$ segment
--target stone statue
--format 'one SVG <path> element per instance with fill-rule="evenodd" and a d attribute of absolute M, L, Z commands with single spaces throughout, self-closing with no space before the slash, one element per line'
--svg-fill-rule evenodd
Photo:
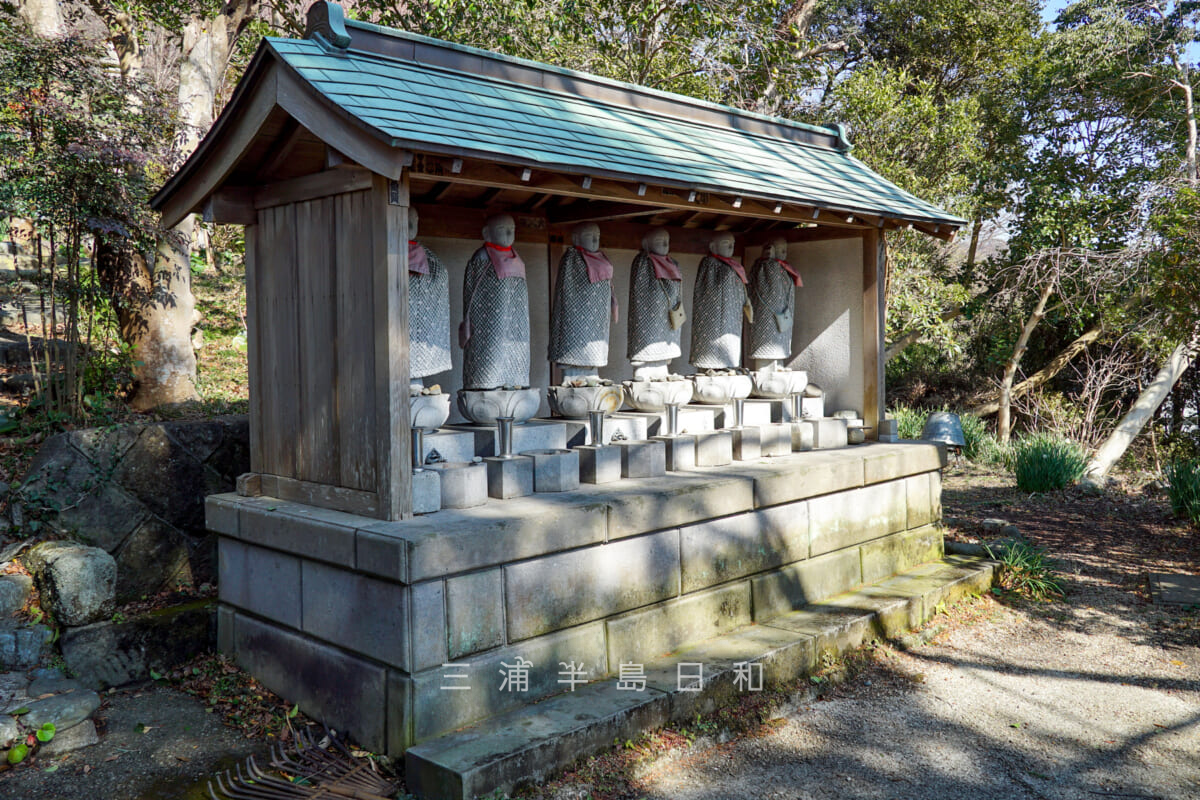
<path fill-rule="evenodd" d="M 460 343 L 464 350 L 463 365 L 463 389 L 482 390 L 528 386 L 530 367 L 530 338 L 529 305 L 524 262 L 512 247 L 515 240 L 515 221 L 508 213 L 488 217 L 483 230 L 485 244 L 474 253 L 467 265 L 463 289 L 464 311 L 459 333 Z"/>
<path fill-rule="evenodd" d="M 635 377 L 658 378 L 667 376 L 669 362 L 681 355 L 680 342 L 682 326 L 685 318 L 682 299 L 682 277 L 678 263 L 669 255 L 670 238 L 667 230 L 658 228 L 649 232 L 642 240 L 642 249 L 634 259 L 631 269 L 627 356 L 634 368 Z"/>
<path fill-rule="evenodd" d="M 741 360 L 741 338 L 743 314 L 753 322 L 753 310 L 748 298 L 747 276 L 743 265 L 733 257 L 735 241 L 732 233 L 724 232 L 716 235 L 709 244 L 710 253 L 700 263 L 693 296 L 693 312 L 690 363 L 699 369 L 729 369 L 739 367 Z"/>
<path fill-rule="evenodd" d="M 616 321 L 617 307 L 612 288 L 613 266 L 600 248 L 600 229 L 595 223 L 581 223 L 572 230 L 573 246 L 566 249 L 559 263 L 551 316 L 551 332 L 549 344 L 549 359 L 561 367 L 565 379 L 583 376 L 596 376 L 598 368 L 608 364 L 610 320 Z"/>
<path fill-rule="evenodd" d="M 416 240 L 419 222 L 417 209 L 409 207 L 409 297 L 410 375 L 416 388 L 421 388 L 419 379 L 451 369 L 449 289 L 448 271 L 435 254 Z"/>
<path fill-rule="evenodd" d="M 449 396 L 442 392 L 440 385 L 425 386 L 422 378 L 451 369 L 449 289 L 448 271 L 435 254 L 416 240 L 419 221 L 417 209 L 410 207 L 408 214 L 410 242 L 408 247 L 410 370 L 410 422 L 413 427 L 430 430 L 440 427 L 449 416 Z"/>
<path fill-rule="evenodd" d="M 786 261 L 788 242 L 780 236 L 764 246 L 762 256 L 754 263 L 750 295 L 758 316 L 750 327 L 750 356 L 760 370 L 791 356 L 793 326 L 795 307 L 795 289 L 803 285 L 798 271 Z"/>

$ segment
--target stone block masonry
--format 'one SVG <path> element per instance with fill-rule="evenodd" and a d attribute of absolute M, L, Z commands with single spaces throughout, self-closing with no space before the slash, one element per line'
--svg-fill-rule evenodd
<path fill-rule="evenodd" d="M 208 498 L 209 523 L 220 536 L 221 600 L 218 639 L 267 686 L 315 717 L 345 729 L 366 746 L 396 755 L 412 745 L 564 691 L 563 674 L 593 681 L 617 675 L 621 664 L 662 662 L 671 653 L 758 622 L 788 617 L 821 600 L 940 557 L 940 453 L 936 445 L 865 444 L 849 450 L 804 453 L 609 483 L 443 511 L 398 522 L 384 522 L 266 497 L 215 496 Z M 877 601 L 865 593 L 866 611 L 896 627 L 924 610 L 903 597 Z M 780 665 L 804 662 L 813 651 L 791 649 Z M 520 673 L 519 689 L 501 682 Z"/>

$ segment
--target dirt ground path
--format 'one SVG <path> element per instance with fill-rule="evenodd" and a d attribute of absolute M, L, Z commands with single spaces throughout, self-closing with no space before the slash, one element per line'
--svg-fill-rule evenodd
<path fill-rule="evenodd" d="M 1146 571 L 1195 573 L 1200 568 L 1198 535 L 1171 519 L 1160 496 L 1121 492 L 1096 497 L 1073 491 L 1040 498 L 1020 497 L 1008 476 L 951 469 L 945 481 L 945 513 L 960 520 L 949 536 L 964 540 L 986 539 L 981 520 L 996 516 L 1017 524 L 1032 543 L 1050 548 L 1067 580 L 1067 598 L 1048 604 L 986 598 L 942 621 L 947 628 L 929 643 L 906 650 L 884 646 L 866 670 L 819 700 L 802 703 L 750 736 L 684 748 L 627 770 L 621 795 L 660 800 L 879 798 L 908 800 L 1052 798 L 1200 798 L 1200 610 L 1151 606 L 1145 586 Z M 542 795 L 562 800 L 599 796 L 588 785 L 563 783 Z"/>

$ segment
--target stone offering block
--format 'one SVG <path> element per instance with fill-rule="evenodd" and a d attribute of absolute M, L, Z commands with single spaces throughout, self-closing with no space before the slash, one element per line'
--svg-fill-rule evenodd
<path fill-rule="evenodd" d="M 733 438 L 730 431 L 712 431 L 710 432 L 702 432 L 695 434 L 696 445 L 695 450 L 695 463 L 697 467 L 724 466 L 731 464 L 733 459 Z"/>
<path fill-rule="evenodd" d="M 584 445 L 573 448 L 579 458 L 579 476 L 582 483 L 595 484 L 603 484 L 618 481 L 621 477 L 621 454 L 619 450 L 608 446 Z"/>
<path fill-rule="evenodd" d="M 499 499 L 506 499 L 525 496 L 534 493 L 534 461 L 526 456 L 510 456 L 508 457 L 491 457 L 483 459 L 487 472 L 488 496 Z"/>
<path fill-rule="evenodd" d="M 825 449 L 845 447 L 848 443 L 848 427 L 845 419 L 821 418 L 812 420 L 814 435 L 814 449 Z"/>
<path fill-rule="evenodd" d="M 678 436 L 660 436 L 652 437 L 652 441 L 662 442 L 665 449 L 665 459 L 667 471 L 679 471 L 691 469 L 696 466 L 696 437 L 691 435 L 680 435 Z"/>
<path fill-rule="evenodd" d="M 814 432 L 815 426 L 813 420 L 799 420 L 791 423 L 792 448 L 794 452 L 810 451 L 814 449 Z"/>
<path fill-rule="evenodd" d="M 781 400 L 763 399 L 747 399 L 743 406 L 743 426 L 765 426 L 782 420 L 784 402 Z M 725 420 L 733 421 L 733 409 L 731 404 L 726 410 Z"/>
<path fill-rule="evenodd" d="M 512 452 L 517 453 L 535 449 L 554 449 L 566 447 L 566 426 L 562 420 L 531 420 L 521 424 L 515 424 L 512 429 Z M 483 457 L 499 455 L 499 435 L 497 426 L 463 425 L 449 425 L 442 429 L 473 433 L 474 439 L 474 456 Z"/>
<path fill-rule="evenodd" d="M 430 465 L 426 468 L 438 471 L 440 476 L 441 500 L 442 508 L 469 508 L 482 505 L 488 501 L 488 480 L 487 469 L 483 463 L 447 462 L 442 464 Z"/>
<path fill-rule="evenodd" d="M 774 457 L 788 455 L 792 452 L 792 425 L 788 423 L 777 423 L 760 426 L 762 456 Z"/>
<path fill-rule="evenodd" d="M 475 435 L 465 431 L 443 428 L 431 433 L 425 433 L 423 440 L 423 460 L 428 459 L 431 453 L 436 450 L 442 461 L 453 462 L 469 462 L 477 455 L 475 445 Z"/>
<path fill-rule="evenodd" d="M 647 478 L 663 476 L 666 471 L 666 465 L 665 446 L 659 441 L 650 440 L 646 441 L 615 442 L 612 446 L 620 451 L 622 477 L 629 478 Z"/>
<path fill-rule="evenodd" d="M 761 459 L 762 453 L 761 428 L 756 426 L 730 430 L 732 437 L 732 456 L 735 461 L 751 461 Z"/>
<path fill-rule="evenodd" d="M 433 513 L 441 509 L 441 473 L 435 470 L 421 469 L 413 472 L 412 477 L 413 501 L 413 510 L 415 514 L 424 514 Z"/>
<path fill-rule="evenodd" d="M 522 455 L 531 458 L 533 462 L 533 487 L 536 492 L 562 492 L 576 490 L 580 484 L 580 456 L 576 451 L 565 449 L 526 450 Z"/>

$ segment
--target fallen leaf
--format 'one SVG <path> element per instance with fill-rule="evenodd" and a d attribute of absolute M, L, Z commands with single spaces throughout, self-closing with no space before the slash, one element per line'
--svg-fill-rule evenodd
<path fill-rule="evenodd" d="M 114 754 L 109 756 L 104 759 L 105 762 L 109 762 L 117 760 L 120 756 L 120 754 Z"/>

